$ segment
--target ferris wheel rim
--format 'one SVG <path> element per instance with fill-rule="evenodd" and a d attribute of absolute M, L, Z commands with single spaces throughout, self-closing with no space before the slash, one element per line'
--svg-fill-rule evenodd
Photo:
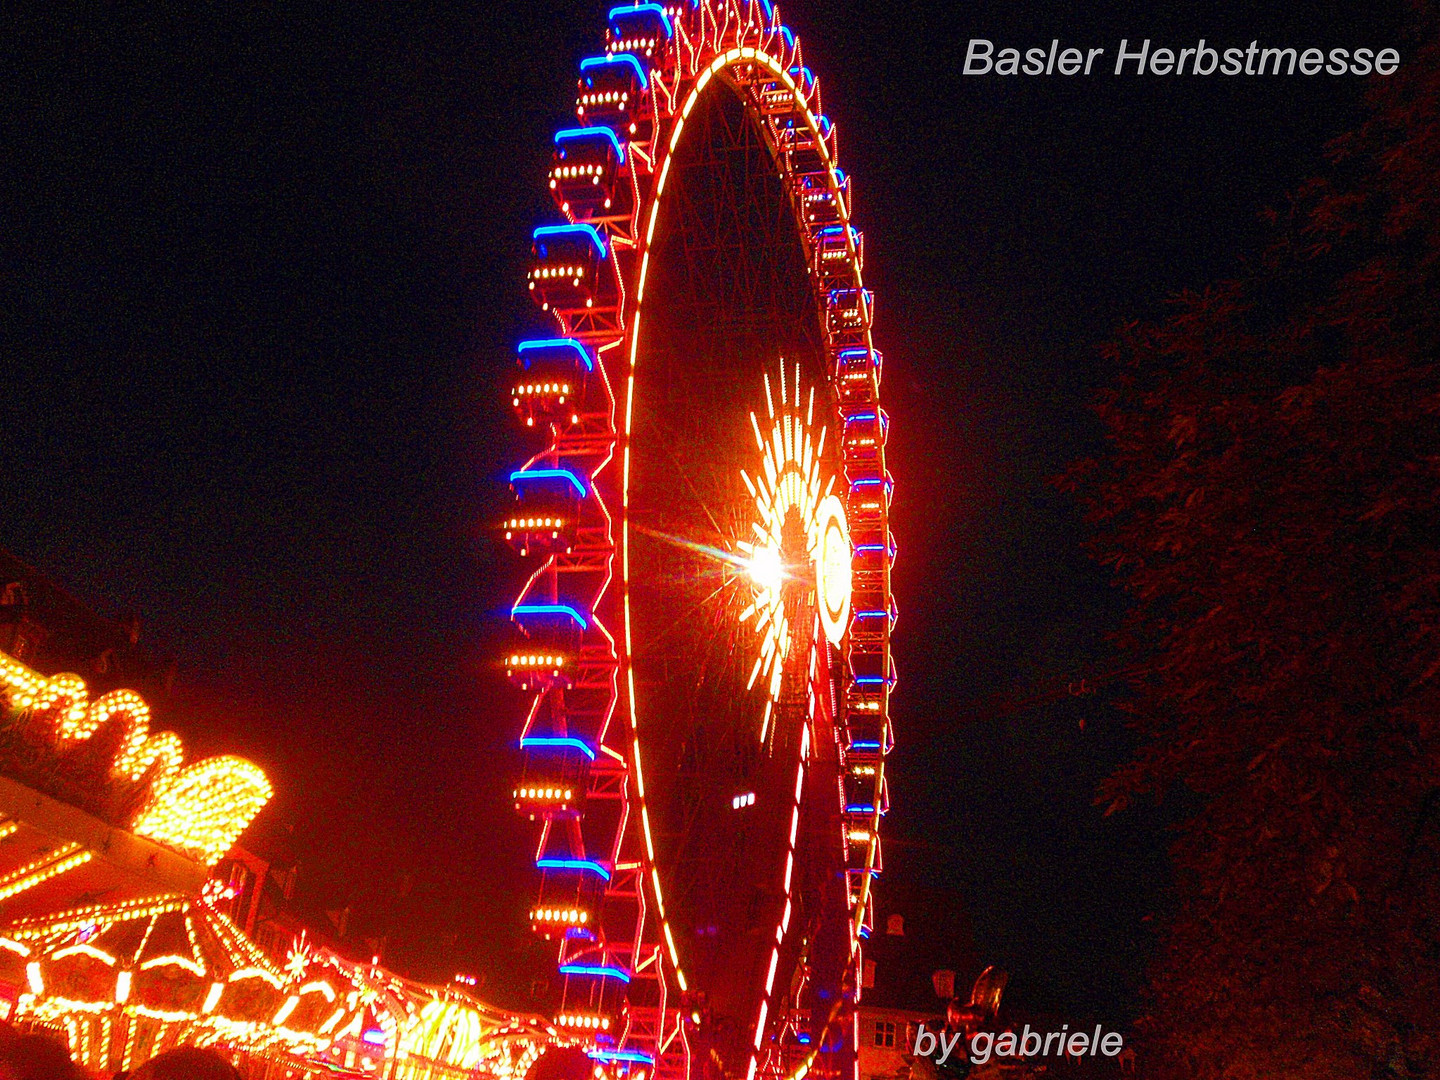
<path fill-rule="evenodd" d="M 759 63 L 780 79 L 803 110 L 810 132 L 823 144 L 821 126 L 782 62 L 753 46 L 736 46 L 714 57 L 700 72 L 677 112 L 678 116 L 659 163 L 655 188 L 645 201 L 649 215 L 638 250 L 640 259 L 634 290 L 634 309 L 628 321 L 624 339 L 628 344 L 627 388 L 625 395 L 625 429 L 619 434 L 623 477 L 620 539 L 621 565 L 620 578 L 625 616 L 623 632 L 618 639 L 624 650 L 620 663 L 631 681 L 625 696 L 629 706 L 632 753 L 647 854 L 653 864 L 654 852 L 649 816 L 649 801 L 644 793 L 643 766 L 636 698 L 633 683 L 633 638 L 630 615 L 630 459 L 632 450 L 634 386 L 639 357 L 640 332 L 656 222 L 667 191 L 671 163 L 680 144 L 685 124 L 711 81 L 731 66 L 746 63 Z M 670 955 L 683 989 L 685 985 L 682 966 L 664 912 L 663 887 L 657 874 L 653 880 Z M 846 213 L 841 218 L 857 289 L 864 286 Z M 838 191 L 837 166 L 826 150 L 825 162 L 832 195 Z"/>
<path fill-rule="evenodd" d="M 640 272 L 633 289 L 637 300 L 625 336 L 630 344 L 630 384 L 625 395 L 627 425 L 622 444 L 626 458 L 624 498 L 621 522 L 622 581 L 628 614 L 629 588 L 629 462 L 634 374 L 637 367 L 642 312 L 655 224 L 666 195 L 670 163 L 679 147 L 685 123 L 711 79 L 740 64 L 760 64 L 785 85 L 802 109 L 808 130 L 819 142 L 823 137 L 822 126 L 782 63 L 762 49 L 744 45 L 723 52 L 706 65 L 685 98 L 659 166 L 659 181 L 646 203 L 650 210 L 640 252 Z M 632 759 L 637 778 L 642 821 L 648 819 L 650 801 L 644 793 L 641 740 L 638 729 L 637 698 L 632 689 L 627 695 L 632 721 Z M 847 217 L 842 211 L 841 226 L 847 239 L 848 259 L 856 288 L 863 288 L 863 279 Z M 633 677 L 633 636 L 627 616 L 624 636 L 625 652 L 622 661 L 628 675 Z M 832 196 L 839 191 L 838 164 L 826 154 L 826 171 Z M 683 987 L 683 967 L 672 943 L 671 959 Z M 662 906 L 661 917 L 668 943 L 674 942 Z M 657 876 L 652 884 L 663 906 L 662 884 Z M 649 826 L 646 820 L 647 850 L 653 863 L 653 850 L 648 841 Z M 760 1025 L 764 1024 L 762 1005 Z"/>

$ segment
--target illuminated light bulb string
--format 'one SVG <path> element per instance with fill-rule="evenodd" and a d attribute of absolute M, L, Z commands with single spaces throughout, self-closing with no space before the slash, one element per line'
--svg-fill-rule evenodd
<path fill-rule="evenodd" d="M 517 350 L 525 374 L 509 397 L 525 428 L 544 433 L 548 442 L 524 467 L 566 470 L 586 481 L 574 504 L 518 507 L 501 529 L 523 557 L 536 560 L 511 613 L 525 644 L 504 654 L 513 681 L 530 696 L 521 738 L 528 776 L 515 788 L 524 813 L 542 819 L 536 861 L 544 875 L 536 928 L 566 924 L 572 912 L 590 915 L 584 937 L 562 937 L 557 958 L 566 986 L 556 1023 L 588 1041 L 597 1076 L 675 1080 L 690 1073 L 690 1036 L 700 1017 L 675 1005 L 688 987 L 656 858 L 632 665 L 631 531 L 646 533 L 631 517 L 632 441 L 638 352 L 657 223 L 689 117 L 713 84 L 735 92 L 761 132 L 790 201 L 820 312 L 828 385 L 802 388 L 793 368 L 783 369 L 750 424 L 759 461 L 745 475 L 755 512 L 752 530 L 726 551 L 683 537 L 664 537 L 726 563 L 741 584 L 744 624 L 755 632 L 750 685 L 768 701 L 756 735 L 765 739 L 789 669 L 810 673 L 806 716 L 815 718 L 814 685 L 830 671 L 827 642 L 838 659 L 834 713 L 845 785 L 842 831 L 833 841 L 846 852 L 850 988 L 870 922 L 890 725 L 893 542 L 887 528 L 892 485 L 885 467 L 886 423 L 878 402 L 883 362 L 871 339 L 874 299 L 863 285 L 863 238 L 851 222 L 851 182 L 838 166 L 834 128 L 822 112 L 818 83 L 771 0 L 686 0 L 682 3 L 629 3 L 610 9 L 604 54 L 580 62 L 575 127 L 559 131 L 547 183 L 564 224 L 537 227 L 527 287 L 549 326 Z M 792 914 L 787 902 L 765 986 L 756 988 L 757 1021 L 749 1073 L 800 1080 L 834 1047 L 859 991 L 837 992 L 825 1029 L 781 1046 L 782 1008 L 769 1015 L 780 945 Z M 784 886 L 789 895 L 811 734 L 807 722 L 798 764 Z M 618 805 L 593 823 L 582 811 L 592 791 Z M 628 986 L 659 978 L 665 992 L 628 1001 Z M 749 791 L 726 795 L 739 813 L 755 804 Z M 630 720 L 621 739 L 609 727 L 617 708 Z"/>
<path fill-rule="evenodd" d="M 173 849 L 208 866 L 222 858 L 274 793 L 264 773 L 256 765 L 234 756 L 216 757 L 185 765 L 183 744 L 173 732 L 149 732 L 150 709 L 138 695 L 128 690 L 115 690 L 90 703 L 85 682 L 70 673 L 47 677 L 34 672 L 15 659 L 0 652 L 0 695 L 10 707 L 51 718 L 50 737 L 55 751 L 91 738 L 107 722 L 124 722 L 125 738 L 112 764 L 112 773 L 134 780 L 150 775 L 150 795 L 129 827 L 135 834 Z M 0 883 L 0 894 L 13 895 L 87 862 L 91 853 L 79 852 L 18 879 L 13 874 Z"/>
<path fill-rule="evenodd" d="M 177 1044 L 213 1045 L 232 1054 L 252 1054 L 250 1068 L 297 1075 L 338 1072 L 388 1077 L 485 1076 L 500 1080 L 521 1080 L 542 1051 L 556 1041 L 553 1029 L 486 1007 L 460 989 L 413 984 L 371 964 L 352 963 L 326 950 L 314 951 L 301 934 L 281 968 L 257 948 L 214 903 L 234 899 L 234 891 L 214 879 L 205 886 L 200 900 L 176 895 L 90 906 L 55 916 L 19 918 L 8 927 L 0 947 L 23 962 L 25 985 L 14 1005 L 17 1019 L 65 1029 L 76 1064 L 93 1074 L 134 1069 L 150 1057 Z"/>

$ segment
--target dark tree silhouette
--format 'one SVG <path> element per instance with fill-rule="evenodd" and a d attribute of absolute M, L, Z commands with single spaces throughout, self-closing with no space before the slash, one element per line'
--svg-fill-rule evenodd
<path fill-rule="evenodd" d="M 1134 600 L 1121 642 L 1142 670 L 1125 704 L 1141 742 L 1136 758 L 1106 782 L 1100 800 L 1115 811 L 1137 796 L 1188 790 L 1199 809 L 1182 825 L 1174 851 L 1178 897 L 1151 974 L 1151 1011 L 1143 1025 L 1151 1075 L 1242 1078 L 1440 1076 L 1440 528 L 1440 77 L 1433 10 L 1423 10 L 1400 72 L 1374 83 L 1364 125 L 1332 144 L 1328 174 L 1303 186 L 1273 221 L 1272 243 L 1240 279 L 1179 297 L 1169 318 L 1125 327 L 1109 350 L 1120 374 L 1099 405 L 1109 449 L 1066 475 L 1095 525 L 1093 548 Z"/>

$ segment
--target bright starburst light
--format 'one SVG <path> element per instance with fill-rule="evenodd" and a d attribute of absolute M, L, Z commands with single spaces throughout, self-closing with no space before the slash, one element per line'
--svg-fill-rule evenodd
<path fill-rule="evenodd" d="M 779 698 L 785 665 L 798 637 L 806 643 L 811 626 L 796 627 L 797 618 L 810 618 L 817 592 L 822 602 L 818 618 L 828 638 L 838 645 L 848 620 L 850 577 L 849 539 L 842 505 L 833 492 L 836 478 L 821 465 L 827 428 L 815 425 L 815 389 L 802 390 L 798 363 L 789 381 L 783 360 L 780 366 L 778 409 L 768 374 L 764 379 L 768 433 L 752 410 L 751 424 L 762 463 L 754 478 L 742 467 L 741 477 L 754 500 L 756 513 L 750 539 L 737 541 L 736 548 L 750 586 L 750 603 L 739 616 L 742 622 L 752 621 L 759 638 L 759 651 L 749 679 L 751 689 L 762 679 L 771 704 Z"/>

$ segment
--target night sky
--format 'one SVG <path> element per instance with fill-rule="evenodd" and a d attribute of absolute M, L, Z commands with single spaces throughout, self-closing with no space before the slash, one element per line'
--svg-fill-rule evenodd
<path fill-rule="evenodd" d="M 190 11 L 140 4 L 40 5 L 6 33 L 0 147 L 0 542 L 109 614 L 140 613 L 149 648 L 180 663 L 171 721 L 198 752 L 238 751 L 265 767 L 279 794 L 256 829 L 285 837 L 302 859 L 302 895 L 318 908 L 351 905 L 400 971 L 431 979 L 481 969 L 491 997 L 522 1006 L 543 952 L 528 940 L 527 833 L 508 808 L 518 708 L 494 663 L 518 568 L 492 536 L 516 445 L 503 393 L 514 343 L 535 321 L 522 286 L 531 225 L 555 217 L 542 188 L 551 132 L 568 119 L 578 58 L 599 51 L 605 5 L 530 0 L 517 4 L 209 5 Z M 1114 49 L 1122 37 L 1168 45 L 1384 46 L 1400 43 L 1396 10 L 1345 4 L 1192 6 L 796 1 L 784 13 L 803 38 L 854 182 L 885 368 L 896 504 L 899 687 L 886 877 L 966 911 L 982 958 L 1009 967 L 1021 1001 L 1079 1016 L 1125 1017 L 1165 892 L 1165 807 L 1104 818 L 1089 804 L 1096 783 L 1127 751 L 1126 737 L 1107 695 L 1023 706 L 1032 689 L 1105 670 L 1121 602 L 1081 552 L 1082 527 L 1047 479 L 1096 444 L 1087 402 L 1107 374 L 1095 350 L 1118 321 L 1158 314 L 1168 294 L 1231 274 L 1264 236 L 1260 213 L 1323 164 L 1322 144 L 1358 119 L 1363 78 L 1268 78 L 962 77 L 965 42 Z"/>

